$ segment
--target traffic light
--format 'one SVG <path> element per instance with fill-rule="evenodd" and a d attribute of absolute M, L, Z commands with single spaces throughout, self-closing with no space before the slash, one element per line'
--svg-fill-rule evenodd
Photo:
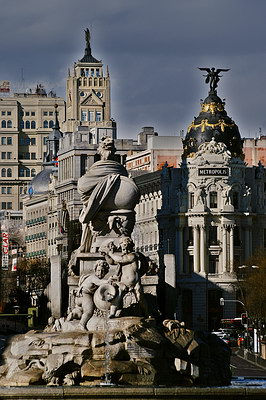
<path fill-rule="evenodd" d="M 242 313 L 241 316 L 241 324 L 245 326 L 247 326 L 248 320 L 247 313 Z"/>

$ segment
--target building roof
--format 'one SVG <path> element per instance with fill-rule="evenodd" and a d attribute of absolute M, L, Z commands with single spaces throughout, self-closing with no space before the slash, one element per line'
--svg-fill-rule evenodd
<path fill-rule="evenodd" d="M 202 143 L 209 142 L 214 138 L 216 142 L 221 142 L 225 144 L 233 157 L 237 157 L 244 158 L 242 150 L 243 144 L 238 128 L 234 121 L 228 116 L 224 108 L 225 104 L 218 96 L 216 90 L 210 90 L 209 94 L 201 104 L 201 110 L 198 117 L 195 117 L 194 121 L 189 125 L 187 133 L 183 143 L 184 149 L 183 157 L 191 157 L 196 151 L 197 153 L 199 147 Z"/>

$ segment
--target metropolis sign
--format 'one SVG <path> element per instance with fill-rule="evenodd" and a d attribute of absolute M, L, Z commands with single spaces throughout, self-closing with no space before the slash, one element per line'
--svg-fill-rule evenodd
<path fill-rule="evenodd" d="M 229 174 L 229 168 L 199 168 L 198 171 L 198 175 L 201 176 L 228 176 Z"/>

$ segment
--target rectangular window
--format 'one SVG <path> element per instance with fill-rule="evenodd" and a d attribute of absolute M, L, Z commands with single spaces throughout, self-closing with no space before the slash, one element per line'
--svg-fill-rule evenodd
<path fill-rule="evenodd" d="M 83 111 L 82 109 L 81 114 L 81 121 L 87 121 L 87 111 Z"/>
<path fill-rule="evenodd" d="M 7 152 L 7 159 L 11 159 L 12 157 L 12 152 Z"/>
<path fill-rule="evenodd" d="M 19 205 L 19 209 L 22 210 L 23 208 L 23 202 L 20 202 Z"/>
<path fill-rule="evenodd" d="M 189 193 L 189 208 L 193 208 L 194 206 L 194 193 Z"/>
<path fill-rule="evenodd" d="M 1 187 L 1 194 L 6 194 L 6 189 L 8 188 L 4 187 Z"/>
<path fill-rule="evenodd" d="M 53 116 L 53 111 L 49 111 L 49 116 Z"/>
<path fill-rule="evenodd" d="M 7 144 L 6 139 L 8 138 L 4 137 L 1 137 L 1 145 L 6 145 Z"/>
<path fill-rule="evenodd" d="M 43 113 L 44 116 L 47 116 L 48 114 L 47 110 L 46 112 L 45 110 Z"/>
<path fill-rule="evenodd" d="M 25 113 L 26 116 L 29 116 L 30 114 L 29 110 L 28 112 L 27 110 Z"/>
<path fill-rule="evenodd" d="M 100 73 L 99 68 L 96 68 L 96 76 L 99 77 L 100 75 Z"/>
<path fill-rule="evenodd" d="M 7 137 L 7 145 L 12 145 L 12 137 Z"/>
<path fill-rule="evenodd" d="M 94 68 L 91 68 L 91 76 L 94 76 Z"/>
<path fill-rule="evenodd" d="M 212 245 L 217 245 L 217 226 L 210 226 L 209 231 L 209 243 L 210 247 Z"/>
<path fill-rule="evenodd" d="M 3 202 L 1 203 L 1 207 L 4 211 L 5 210 L 7 206 L 6 203 L 7 202 Z"/>
<path fill-rule="evenodd" d="M 210 192 L 210 208 L 217 208 L 218 204 L 217 199 L 217 192 Z"/>
<path fill-rule="evenodd" d="M 23 186 L 20 186 L 19 189 L 19 194 L 23 194 Z"/>
<path fill-rule="evenodd" d="M 6 159 L 6 152 L 1 152 L 1 157 L 2 159 Z"/>
<path fill-rule="evenodd" d="M 233 192 L 232 198 L 232 202 L 235 210 L 237 210 L 239 207 L 239 197 L 238 192 Z"/>
<path fill-rule="evenodd" d="M 12 194 L 12 187 L 7 187 L 7 194 Z"/>
<path fill-rule="evenodd" d="M 30 141 L 31 146 L 32 145 L 36 145 L 36 138 L 31 138 Z"/>
<path fill-rule="evenodd" d="M 12 202 L 7 202 L 7 209 L 11 210 L 12 208 Z"/>
<path fill-rule="evenodd" d="M 101 112 L 96 112 L 96 121 L 101 121 L 102 120 L 102 116 Z"/>
<path fill-rule="evenodd" d="M 1 115 L 5 116 L 3 115 L 6 115 L 6 111 L 2 111 L 1 114 Z"/>
<path fill-rule="evenodd" d="M 89 118 L 89 121 L 94 121 L 94 112 L 93 111 L 89 111 L 89 116 L 88 114 Z"/>
<path fill-rule="evenodd" d="M 36 153 L 34 152 L 35 153 L 31 153 L 31 159 L 34 160 L 36 159 Z"/>
<path fill-rule="evenodd" d="M 210 274 L 214 274 L 218 273 L 219 257 L 220 256 L 214 255 L 210 255 L 209 258 L 209 272 Z"/>
<path fill-rule="evenodd" d="M 10 116 L 11 115 L 11 111 L 7 111 L 7 115 Z"/>
<path fill-rule="evenodd" d="M 31 113 L 31 116 L 35 116 L 35 112 L 33 110 Z"/>
<path fill-rule="evenodd" d="M 193 235 L 193 227 L 188 227 L 188 246 L 192 246 L 193 244 L 193 238 L 194 240 Z"/>

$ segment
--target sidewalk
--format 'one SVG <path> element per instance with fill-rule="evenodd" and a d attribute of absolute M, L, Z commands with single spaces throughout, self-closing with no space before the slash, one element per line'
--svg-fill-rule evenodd
<path fill-rule="evenodd" d="M 235 352 L 236 355 L 258 366 L 266 370 L 266 360 L 262 358 L 258 355 L 246 349 L 237 349 Z"/>

